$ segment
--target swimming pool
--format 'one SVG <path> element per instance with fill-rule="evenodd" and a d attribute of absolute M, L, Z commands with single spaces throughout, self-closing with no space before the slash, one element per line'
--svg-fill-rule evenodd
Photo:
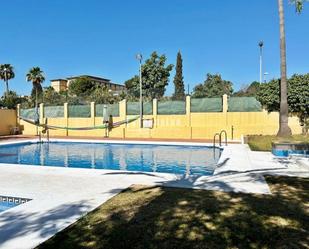
<path fill-rule="evenodd" d="M 309 157 L 309 143 L 307 142 L 273 142 L 272 145 L 272 153 L 276 156 L 283 157 L 287 157 L 291 155 L 295 155 L 305 157 Z"/>
<path fill-rule="evenodd" d="M 9 209 L 17 206 L 23 203 L 30 201 L 30 199 L 14 197 L 4 196 L 0 196 L 0 213 Z"/>
<path fill-rule="evenodd" d="M 301 156 L 305 157 L 309 157 L 309 151 L 303 150 L 277 150 L 273 149 L 272 152 L 275 156 L 282 157 L 287 157 L 293 155 Z"/>
<path fill-rule="evenodd" d="M 0 145 L 0 163 L 27 165 L 50 166 L 74 168 L 85 168 L 133 171 L 151 172 L 170 173 L 188 175 L 212 175 L 220 156 L 221 152 L 220 148 L 215 148 L 203 146 L 196 146 L 148 144 L 115 144 L 103 143 L 67 142 L 31 143 L 30 142 L 11 145 Z"/>

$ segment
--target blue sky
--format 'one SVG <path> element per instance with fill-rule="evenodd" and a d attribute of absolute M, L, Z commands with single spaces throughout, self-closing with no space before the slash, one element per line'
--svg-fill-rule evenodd
<path fill-rule="evenodd" d="M 0 18 L 1 28 L 0 51 L 0 63 L 10 63 L 15 67 L 16 78 L 10 82 L 10 88 L 21 94 L 30 94 L 31 84 L 26 82 L 25 74 L 32 66 L 40 66 L 47 76 L 44 86 L 49 86 L 49 79 L 85 74 L 106 77 L 117 83 L 122 83 L 136 73 L 138 65 L 134 55 L 139 51 L 147 58 L 153 50 L 166 54 L 169 63 L 175 64 L 177 51 L 181 50 L 183 57 L 183 71 L 185 83 L 190 85 L 191 89 L 198 83 L 203 82 L 207 73 L 221 73 L 224 79 L 232 81 L 236 89 L 259 78 L 259 67 L 258 40 L 264 40 L 265 44 L 264 56 L 265 68 L 271 78 L 279 76 L 279 35 L 277 5 L 277 0 L 223 0 L 219 1 L 203 0 L 158 0 L 154 1 L 136 0 L 125 1 L 115 0 L 111 1 L 95 0 L 11 0 L 2 2 Z M 287 44 L 288 74 L 309 72 L 309 4 L 305 5 L 304 12 L 300 15 L 296 14 L 294 8 L 285 0 Z M 173 93 L 173 70 L 166 95 Z M 0 92 L 4 91 L 4 85 L 1 81 Z"/>

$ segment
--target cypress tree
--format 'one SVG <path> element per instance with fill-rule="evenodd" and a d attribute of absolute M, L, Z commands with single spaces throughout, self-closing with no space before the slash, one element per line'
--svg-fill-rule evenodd
<path fill-rule="evenodd" d="M 176 73 L 174 79 L 175 91 L 173 97 L 173 98 L 177 100 L 181 100 L 185 99 L 185 93 L 183 76 L 182 69 L 182 57 L 180 51 L 177 54 L 176 71 Z"/>

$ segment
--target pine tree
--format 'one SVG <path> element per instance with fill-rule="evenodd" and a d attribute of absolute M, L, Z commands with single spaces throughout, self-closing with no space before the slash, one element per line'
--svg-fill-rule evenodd
<path fill-rule="evenodd" d="M 185 93 L 183 77 L 182 68 L 182 57 L 180 51 L 179 51 L 177 55 L 176 69 L 176 73 L 174 79 L 175 91 L 173 97 L 174 99 L 179 100 L 183 100 L 185 97 Z"/>

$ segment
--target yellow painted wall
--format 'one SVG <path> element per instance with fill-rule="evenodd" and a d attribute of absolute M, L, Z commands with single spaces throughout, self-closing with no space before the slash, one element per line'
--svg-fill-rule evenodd
<path fill-rule="evenodd" d="M 232 126 L 233 128 L 233 138 L 238 141 L 242 135 L 262 134 L 273 135 L 278 131 L 279 113 L 267 113 L 266 111 L 258 112 L 231 112 L 201 113 L 190 113 L 190 109 L 187 107 L 187 114 L 183 115 L 156 115 L 156 108 L 154 108 L 154 115 L 145 115 L 144 119 L 154 119 L 154 125 L 153 129 L 146 128 L 142 129 L 138 128 L 140 124 L 139 120 L 115 128 L 109 133 L 109 137 L 120 138 L 168 138 L 191 139 L 212 139 L 215 133 L 226 130 L 230 140 L 232 137 Z M 48 118 L 48 124 L 59 126 L 78 127 L 90 127 L 102 125 L 102 118 L 98 117 L 94 117 L 94 105 L 92 102 L 91 109 L 91 118 L 68 118 L 66 114 L 67 110 L 67 106 L 65 105 L 65 118 Z M 50 130 L 50 136 L 83 136 L 104 137 L 105 133 L 105 129 L 99 129 L 95 130 L 76 131 L 68 130 Z M 301 129 L 297 117 L 289 117 L 289 126 L 291 127 L 293 134 L 301 134 Z M 134 116 L 126 116 L 126 101 L 120 102 L 120 116 L 113 118 L 114 123 Z M 20 124 L 24 126 L 24 134 L 35 135 L 35 126 L 20 120 Z M 226 106 L 223 110 L 227 110 Z"/>
<path fill-rule="evenodd" d="M 48 118 L 48 124 L 51 125 L 57 126 L 66 127 L 66 125 L 67 123 L 65 118 Z M 49 130 L 50 136 L 66 136 L 67 134 L 66 130 L 56 129 L 54 130 Z"/>
<path fill-rule="evenodd" d="M 14 110 L 0 109 L 0 135 L 9 135 L 12 127 L 16 127 L 17 121 L 16 111 Z"/>
<path fill-rule="evenodd" d="M 21 121 L 20 119 L 19 124 L 22 134 L 27 135 L 36 135 L 36 126 L 33 125 L 26 122 L 22 120 Z"/>

